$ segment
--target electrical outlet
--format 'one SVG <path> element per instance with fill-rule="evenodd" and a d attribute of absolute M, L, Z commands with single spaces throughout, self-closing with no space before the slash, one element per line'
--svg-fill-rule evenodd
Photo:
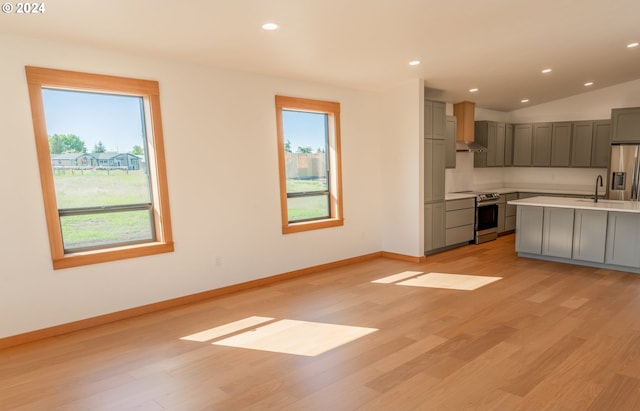
<path fill-rule="evenodd" d="M 221 256 L 215 256 L 215 260 L 214 258 L 215 264 L 217 266 L 221 266 L 222 264 L 222 260 Z"/>

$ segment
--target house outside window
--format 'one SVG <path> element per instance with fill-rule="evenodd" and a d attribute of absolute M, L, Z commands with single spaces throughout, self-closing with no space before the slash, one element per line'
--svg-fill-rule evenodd
<path fill-rule="evenodd" d="M 173 251 L 159 96 L 159 84 L 152 81 L 31 67 L 26 67 L 43 196 L 53 265 L 55 269 L 96 263 Z M 140 162 L 144 162 L 148 167 L 139 167 Z"/>
<path fill-rule="evenodd" d="M 282 230 L 284 234 L 343 225 L 340 156 L 340 103 L 283 96 L 276 96 L 276 105 L 281 208 Z"/>

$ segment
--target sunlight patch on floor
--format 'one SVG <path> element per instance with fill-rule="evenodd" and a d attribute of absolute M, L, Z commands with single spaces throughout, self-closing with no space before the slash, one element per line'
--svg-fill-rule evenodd
<path fill-rule="evenodd" d="M 457 274 L 433 273 L 429 273 L 424 275 L 404 281 L 396 283 L 397 285 L 412 286 L 435 288 L 453 289 L 458 290 L 475 290 L 486 285 L 502 279 L 502 277 L 497 277 L 481 276 Z"/>
<path fill-rule="evenodd" d="M 188 336 L 182 337 L 179 339 L 199 342 L 204 342 L 236 332 L 266 322 L 274 320 L 273 318 L 265 317 L 253 316 L 247 318 L 199 332 Z"/>
<path fill-rule="evenodd" d="M 217 345 L 307 356 L 316 356 L 378 330 L 374 328 L 370 328 L 320 323 L 285 319 L 258 328 L 254 330 L 233 336 L 213 343 Z"/>
<path fill-rule="evenodd" d="M 203 342 L 213 341 L 213 345 L 233 347 L 307 356 L 315 356 L 379 330 L 374 328 L 370 328 L 313 322 L 286 319 L 277 321 L 273 318 L 267 317 L 253 316 L 179 338 L 186 341 Z"/>
<path fill-rule="evenodd" d="M 392 283 L 409 278 L 414 277 L 420 274 L 423 274 L 423 272 L 411 271 L 407 271 L 392 275 L 379 279 L 372 281 L 372 283 L 382 283 L 387 284 Z"/>

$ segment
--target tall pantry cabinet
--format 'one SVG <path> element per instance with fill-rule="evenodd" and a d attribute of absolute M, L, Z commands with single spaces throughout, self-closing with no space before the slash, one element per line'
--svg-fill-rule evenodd
<path fill-rule="evenodd" d="M 424 218 L 425 254 L 445 246 L 445 146 L 446 124 L 446 106 L 444 102 L 426 100 L 424 104 Z"/>

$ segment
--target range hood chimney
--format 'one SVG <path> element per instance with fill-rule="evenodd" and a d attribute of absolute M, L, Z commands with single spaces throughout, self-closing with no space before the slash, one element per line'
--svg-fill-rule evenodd
<path fill-rule="evenodd" d="M 457 119 L 456 151 L 469 152 L 483 152 L 487 151 L 487 148 L 475 142 L 475 102 L 464 101 L 453 105 L 454 113 Z"/>

